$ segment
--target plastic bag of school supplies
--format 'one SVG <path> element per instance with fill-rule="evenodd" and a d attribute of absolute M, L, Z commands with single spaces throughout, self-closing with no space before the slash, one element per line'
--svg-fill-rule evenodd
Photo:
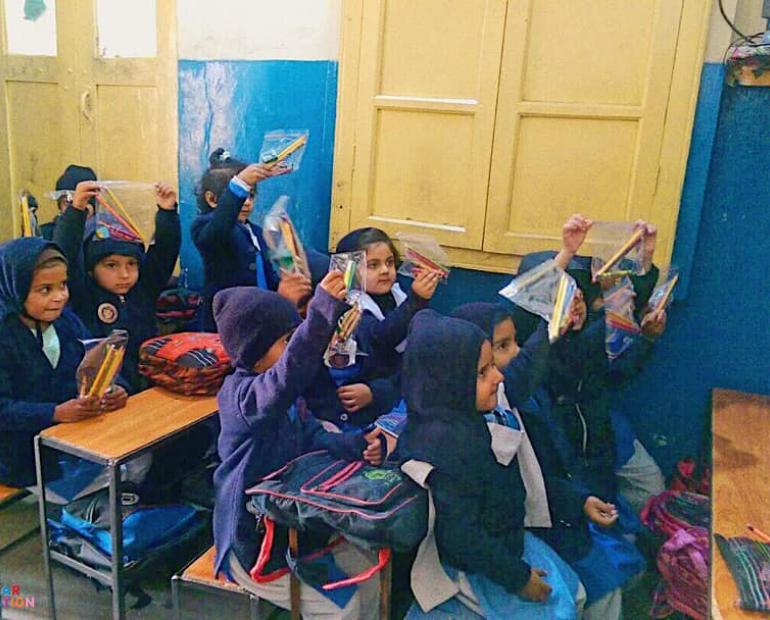
<path fill-rule="evenodd" d="M 301 161 L 303 157 L 309 136 L 309 130 L 281 130 L 268 131 L 264 136 L 259 157 L 260 162 L 273 165 L 277 174 L 286 174 L 299 170 Z"/>
<path fill-rule="evenodd" d="M 366 251 L 353 251 L 355 252 L 340 253 L 331 255 L 330 262 L 329 271 L 339 271 L 343 273 L 344 281 L 346 288 L 346 302 L 352 305 L 356 304 L 361 297 L 366 291 Z"/>
<path fill-rule="evenodd" d="M 605 336 L 605 348 L 608 359 L 613 360 L 619 356 L 631 346 L 642 331 L 634 318 L 635 303 L 634 305 L 635 294 L 630 278 L 624 276 L 620 281 L 604 292 L 605 325 L 606 329 Z"/>
<path fill-rule="evenodd" d="M 551 259 L 542 263 L 536 267 L 513 279 L 507 286 L 500 290 L 499 294 L 525 310 L 538 315 L 550 323 L 552 318 L 562 276 L 567 274 Z"/>
<path fill-rule="evenodd" d="M 360 322 L 362 315 L 362 310 L 360 304 L 354 304 L 352 308 L 347 311 L 340 317 L 334 334 L 324 354 L 324 361 L 327 367 L 335 369 L 347 368 L 355 364 L 358 353 L 354 334 Z"/>
<path fill-rule="evenodd" d="M 19 199 L 20 233 L 20 237 L 30 237 L 41 236 L 35 212 L 37 208 L 37 200 L 26 190 L 20 193 Z"/>
<path fill-rule="evenodd" d="M 113 330 L 107 338 L 89 340 L 84 342 L 86 352 L 76 372 L 76 379 L 78 383 L 80 397 L 89 397 L 94 396 L 101 398 L 113 385 L 121 369 L 126 346 L 128 339 L 128 333 L 124 330 Z"/>
<path fill-rule="evenodd" d="M 436 240 L 430 236 L 414 233 L 404 233 L 400 232 L 395 235 L 402 247 L 402 263 L 397 273 L 414 278 L 419 271 L 437 271 L 441 276 L 441 281 L 446 282 L 450 274 L 449 259 L 446 253 Z"/>
<path fill-rule="evenodd" d="M 278 198 L 264 219 L 263 226 L 263 234 L 269 250 L 270 257 L 281 273 L 298 273 L 310 278 L 311 276 L 305 251 L 303 246 L 288 213 L 291 201 L 289 197 L 284 195 Z"/>
<path fill-rule="evenodd" d="M 578 290 L 575 280 L 565 272 L 561 275 L 553 308 L 553 314 L 548 326 L 549 341 L 553 343 L 558 339 L 560 335 L 570 322 L 571 316 L 572 305 Z"/>
<path fill-rule="evenodd" d="M 121 224 L 119 230 L 128 230 L 130 235 L 145 243 L 149 242 L 155 231 L 155 217 L 158 209 L 155 193 L 155 183 L 117 180 L 98 181 L 100 192 L 96 198 L 97 234 L 99 234 L 98 219 L 117 219 Z"/>
<path fill-rule="evenodd" d="M 649 300 L 648 304 L 651 313 L 658 314 L 669 307 L 675 298 L 673 294 L 679 279 L 679 270 L 674 266 L 670 266 L 665 274 L 660 277 L 659 283 L 653 292 Z"/>
<path fill-rule="evenodd" d="M 594 221 L 580 252 L 591 255 L 591 269 L 594 281 L 599 281 L 604 278 L 615 278 L 626 275 L 643 274 L 643 248 L 644 230 L 633 223 L 620 222 Z"/>

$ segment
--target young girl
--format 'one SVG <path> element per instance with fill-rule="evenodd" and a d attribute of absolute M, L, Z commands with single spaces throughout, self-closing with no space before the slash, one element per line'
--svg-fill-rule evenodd
<path fill-rule="evenodd" d="M 266 247 L 261 228 L 249 220 L 257 193 L 257 184 L 273 176 L 273 168 L 266 164 L 246 164 L 231 157 L 225 150 L 220 148 L 214 151 L 209 158 L 210 166 L 201 179 L 198 197 L 199 215 L 191 226 L 192 238 L 203 260 L 205 281 L 203 291 L 202 330 L 216 332 L 212 311 L 212 299 L 218 290 L 238 286 L 253 286 L 278 292 L 297 306 L 311 294 L 311 285 L 307 278 L 297 274 L 283 274 L 279 280 L 266 254 Z"/>
<path fill-rule="evenodd" d="M 374 228 L 364 228 L 353 231 L 341 239 L 336 248 L 337 253 L 366 250 L 366 292 L 360 300 L 363 315 L 355 336 L 358 354 L 355 364 L 347 368 L 322 371 L 307 398 L 310 407 L 318 417 L 328 420 L 343 428 L 350 425 L 362 427 L 370 423 L 380 415 L 391 411 L 400 399 L 400 365 L 409 323 L 416 312 L 425 307 L 433 296 L 439 281 L 439 274 L 429 271 L 421 272 L 414 280 L 409 294 L 404 293 L 396 281 L 398 253 L 392 240 L 384 231 Z"/>
<path fill-rule="evenodd" d="M 486 335 L 475 325 L 427 310 L 416 315 L 409 332 L 409 342 L 404 361 L 403 381 L 408 410 L 407 426 L 398 443 L 402 458 L 427 463 L 432 469 L 426 480 L 435 504 L 435 534 L 439 556 L 450 577 L 456 580 L 460 592 L 483 617 L 497 619 L 577 618 L 580 610 L 582 589 L 576 575 L 546 544 L 524 531 L 526 492 L 519 469 L 519 460 L 515 455 L 507 467 L 500 464 L 490 448 L 491 438 L 484 415 L 496 407 L 499 387 L 503 377 L 495 365 L 491 344 Z M 466 617 L 468 613 L 456 597 L 443 603 L 427 616 Z M 408 618 L 426 617 L 414 605 Z"/>
<path fill-rule="evenodd" d="M 254 516 L 247 511 L 246 489 L 293 458 L 313 449 L 326 449 L 341 458 L 380 464 L 382 457 L 379 439 L 361 432 L 327 433 L 308 412 L 300 397 L 317 367 L 321 364 L 324 350 L 336 326 L 337 319 L 347 307 L 344 303 L 345 289 L 342 273 L 336 272 L 325 276 L 309 306 L 307 319 L 303 322 L 292 304 L 275 293 L 249 287 L 236 287 L 219 292 L 214 299 L 214 313 L 223 345 L 236 366 L 235 372 L 227 377 L 218 395 L 221 430 L 218 447 L 221 463 L 214 476 L 216 499 L 214 514 L 214 536 L 217 552 L 215 572 L 223 571 L 243 587 L 283 608 L 289 608 L 289 575 L 268 584 L 258 584 L 248 575 L 257 558 L 260 540 Z M 343 610 L 310 588 L 302 588 L 302 617 L 364 618 L 376 611 L 376 584 L 364 584 Z M 342 569 L 358 573 L 369 564 L 354 548 L 346 547 L 334 556 Z M 285 550 L 273 545 L 281 557 Z"/>
<path fill-rule="evenodd" d="M 614 506 L 593 495 L 580 481 L 580 476 L 573 477 L 574 464 L 562 462 L 559 458 L 560 451 L 557 447 L 563 438 L 555 435 L 540 411 L 529 411 L 523 415 L 515 408 L 516 400 L 509 399 L 507 395 L 519 393 L 517 375 L 521 374 L 522 365 L 515 341 L 515 326 L 510 314 L 502 307 L 489 303 L 472 303 L 457 308 L 452 315 L 475 323 L 490 336 L 495 364 L 505 377 L 498 394 L 498 408 L 489 421 L 493 424 L 490 429 L 493 438 L 492 451 L 518 455 L 527 494 L 525 524 L 556 550 L 577 573 L 587 592 L 585 619 L 615 620 L 621 617 L 622 603 L 621 585 L 645 568 L 643 559 L 634 546 L 621 536 L 604 530 L 615 523 Z M 498 424 L 506 427 L 507 433 L 496 432 Z"/>
<path fill-rule="evenodd" d="M 40 431 L 56 423 L 75 422 L 126 406 L 127 392 L 121 387 L 116 387 L 102 399 L 78 397 L 76 370 L 84 355 L 83 340 L 91 337 L 85 327 L 73 312 L 68 309 L 67 262 L 63 254 L 54 244 L 38 238 L 22 238 L 0 245 L 0 350 L 4 351 L 0 359 L 0 482 L 14 486 L 30 486 L 36 482 L 33 439 Z"/>
<path fill-rule="evenodd" d="M 122 373 L 129 384 L 131 393 L 140 391 L 148 385 L 137 369 L 139 346 L 147 339 L 158 334 L 155 319 L 155 302 L 171 275 L 178 256 L 181 239 L 181 230 L 177 208 L 176 193 L 170 186 L 158 183 L 155 192 L 158 209 L 156 214 L 154 240 L 146 251 L 143 243 L 121 240 L 96 229 L 83 240 L 89 202 L 101 191 L 98 182 L 84 181 L 77 185 L 72 204 L 59 218 L 53 237 L 69 260 L 73 308 L 94 337 L 105 337 L 115 329 L 126 329 L 129 334 Z M 82 249 L 82 264 L 79 256 Z"/>

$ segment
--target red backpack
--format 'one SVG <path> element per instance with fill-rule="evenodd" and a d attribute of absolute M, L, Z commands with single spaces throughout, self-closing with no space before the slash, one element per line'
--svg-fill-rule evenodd
<path fill-rule="evenodd" d="M 145 341 L 140 348 L 138 367 L 139 372 L 155 383 L 172 391 L 188 395 L 215 395 L 232 369 L 229 358 L 226 353 L 217 334 L 197 332 L 182 332 L 154 338 Z"/>

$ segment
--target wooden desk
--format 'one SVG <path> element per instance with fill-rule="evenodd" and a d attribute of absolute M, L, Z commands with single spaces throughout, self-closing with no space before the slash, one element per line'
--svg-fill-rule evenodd
<path fill-rule="evenodd" d="M 120 465 L 157 447 L 164 442 L 198 424 L 217 413 L 216 397 L 202 397 L 182 396 L 157 387 L 130 397 L 124 409 L 79 422 L 54 426 L 44 430 L 35 439 L 35 452 L 38 486 L 40 525 L 49 601 L 49 618 L 55 620 L 56 614 L 53 577 L 50 564 L 53 559 L 112 588 L 113 618 L 119 620 L 125 617 L 123 566 L 122 522 L 120 518 Z M 63 554 L 50 550 L 48 544 L 48 530 L 45 506 L 45 485 L 42 454 L 44 449 L 52 449 L 105 465 L 109 471 L 110 527 L 113 551 L 111 573 L 107 575 Z"/>
<path fill-rule="evenodd" d="M 154 387 L 129 398 L 126 408 L 80 422 L 56 425 L 43 430 L 40 435 L 47 446 L 94 461 L 106 463 L 118 459 L 123 460 L 152 445 L 179 433 L 217 412 L 216 396 L 186 396 L 173 393 L 162 388 Z"/>
<path fill-rule="evenodd" d="M 728 536 L 747 536 L 746 523 L 752 523 L 766 531 L 770 530 L 770 397 L 718 389 L 713 391 L 712 429 L 713 433 L 712 459 L 713 463 L 712 532 Z M 712 540 L 712 564 L 711 571 L 713 599 L 717 608 L 713 610 L 714 617 L 727 620 L 767 618 L 764 614 L 743 611 L 737 607 L 738 589 L 716 544 Z"/>

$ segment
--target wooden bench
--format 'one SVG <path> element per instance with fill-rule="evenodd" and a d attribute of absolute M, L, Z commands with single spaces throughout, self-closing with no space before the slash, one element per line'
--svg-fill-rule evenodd
<path fill-rule="evenodd" d="M 182 620 L 181 597 L 182 588 L 188 588 L 242 598 L 249 598 L 250 620 L 259 620 L 260 616 L 259 607 L 259 598 L 234 583 L 228 581 L 222 576 L 214 578 L 215 549 L 213 546 L 191 563 L 179 574 L 173 576 L 171 581 L 172 601 L 176 620 Z"/>

